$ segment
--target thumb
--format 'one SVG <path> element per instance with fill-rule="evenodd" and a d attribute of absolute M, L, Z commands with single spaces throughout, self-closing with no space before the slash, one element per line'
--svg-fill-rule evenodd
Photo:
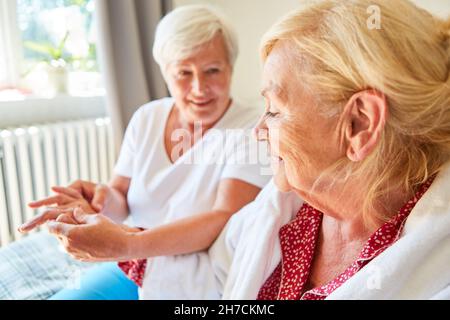
<path fill-rule="evenodd" d="M 101 211 L 103 208 L 105 203 L 108 190 L 108 187 L 104 185 L 98 185 L 96 188 L 93 199 L 92 198 L 91 206 L 98 211 Z"/>
<path fill-rule="evenodd" d="M 49 232 L 58 236 L 66 236 L 69 234 L 68 233 L 73 226 L 69 224 L 66 224 L 62 222 L 50 221 L 51 222 L 47 222 L 47 225 Z"/>
<path fill-rule="evenodd" d="M 89 223 L 89 217 L 93 215 L 85 212 L 80 208 L 76 208 L 73 212 L 73 216 L 77 223 L 81 224 L 85 224 Z"/>

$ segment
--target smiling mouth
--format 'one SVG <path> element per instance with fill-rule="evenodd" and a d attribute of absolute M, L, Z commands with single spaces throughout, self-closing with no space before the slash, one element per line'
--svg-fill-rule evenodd
<path fill-rule="evenodd" d="M 212 101 L 213 103 L 214 99 L 208 99 L 210 100 L 198 101 L 188 101 L 192 104 L 199 107 L 203 107 L 208 106 Z"/>
<path fill-rule="evenodd" d="M 276 155 L 271 154 L 273 155 L 271 155 L 272 160 L 278 162 L 282 162 L 283 160 L 284 159 Z"/>

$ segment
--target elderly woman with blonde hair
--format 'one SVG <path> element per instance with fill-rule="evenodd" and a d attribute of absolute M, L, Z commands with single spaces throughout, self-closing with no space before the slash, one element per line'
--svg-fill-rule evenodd
<path fill-rule="evenodd" d="M 56 234 L 67 252 L 77 260 L 93 262 L 120 261 L 96 267 L 80 278 L 80 289 L 65 289 L 54 295 L 51 299 L 134 299 L 138 297 L 138 286 L 126 278 L 125 274 L 139 286 L 145 288 L 140 298 L 151 299 L 218 299 L 217 292 L 209 287 L 214 281 L 206 250 L 214 241 L 232 214 L 254 199 L 270 177 L 259 166 L 258 147 L 251 139 L 251 128 L 256 123 L 259 112 L 256 108 L 242 106 L 230 97 L 232 69 L 238 53 L 237 39 L 235 33 L 226 20 L 212 8 L 194 5 L 177 8 L 162 19 L 157 28 L 153 50 L 154 56 L 159 65 L 172 97 L 153 101 L 142 107 L 135 113 L 128 126 L 111 182 L 107 187 L 80 180 L 66 188 L 60 187 L 54 188 L 58 195 L 30 204 L 34 208 L 52 204 L 58 206 L 22 226 L 22 231 L 28 231 L 45 222 L 52 233 Z M 128 217 L 127 225 L 121 224 Z"/>
<path fill-rule="evenodd" d="M 259 138 L 270 145 L 275 174 L 274 181 L 261 192 L 257 199 L 232 218 L 209 252 L 224 299 L 437 299 L 450 298 L 450 132 L 450 23 L 440 20 L 406 0 L 368 0 L 338 1 L 326 0 L 289 14 L 271 28 L 262 40 L 263 80 L 263 95 L 266 100 L 266 112 L 256 128 Z M 374 28 L 368 8 L 375 6 L 381 14 L 380 26 Z"/>

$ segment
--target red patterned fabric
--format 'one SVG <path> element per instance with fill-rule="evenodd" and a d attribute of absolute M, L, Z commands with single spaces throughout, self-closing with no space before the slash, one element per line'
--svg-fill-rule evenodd
<path fill-rule="evenodd" d="M 146 259 L 137 259 L 123 262 L 119 262 L 118 265 L 127 276 L 129 278 L 134 282 L 140 287 L 142 287 L 147 261 Z"/>
<path fill-rule="evenodd" d="M 126 274 L 128 278 L 134 282 L 140 287 L 142 287 L 144 278 L 147 261 L 146 259 L 135 259 L 130 261 L 118 262 L 118 264 L 119 268 Z M 143 228 L 137 228 L 142 231 L 146 229 Z"/>
<path fill-rule="evenodd" d="M 401 208 L 396 216 L 381 226 L 367 241 L 357 259 L 341 274 L 325 285 L 306 291 L 305 287 L 309 278 L 323 214 L 306 203 L 301 207 L 294 220 L 283 226 L 280 230 L 279 234 L 282 256 L 280 263 L 262 286 L 258 295 L 259 300 L 320 300 L 324 299 L 378 255 L 395 242 L 399 237 L 407 217 L 415 205 L 428 189 L 435 177 L 432 177 L 418 189 L 414 197 Z"/>

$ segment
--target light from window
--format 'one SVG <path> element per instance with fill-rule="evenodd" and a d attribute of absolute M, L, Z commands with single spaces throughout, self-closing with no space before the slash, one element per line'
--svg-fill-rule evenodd
<path fill-rule="evenodd" d="M 49 96 L 60 93 L 75 95 L 95 95 L 102 92 L 100 77 L 98 70 L 96 51 L 96 34 L 94 16 L 94 0 L 7 0 L 10 6 L 9 13 L 16 11 L 16 19 L 12 19 L 9 23 L 0 23 L 0 29 L 10 29 L 10 38 L 17 34 L 18 40 L 10 42 L 8 50 L 13 53 L 4 65 L 19 65 L 15 70 L 10 68 L 10 75 L 2 80 L 5 82 L 0 88 L 7 89 L 11 98 L 11 91 L 15 91 L 22 95 Z M 18 43 L 18 46 L 14 48 L 14 43 Z M 3 97 L 7 95 L 3 89 Z M 0 55 L 0 59 L 6 59 Z M 0 101 L 2 95 L 0 90 Z"/>

